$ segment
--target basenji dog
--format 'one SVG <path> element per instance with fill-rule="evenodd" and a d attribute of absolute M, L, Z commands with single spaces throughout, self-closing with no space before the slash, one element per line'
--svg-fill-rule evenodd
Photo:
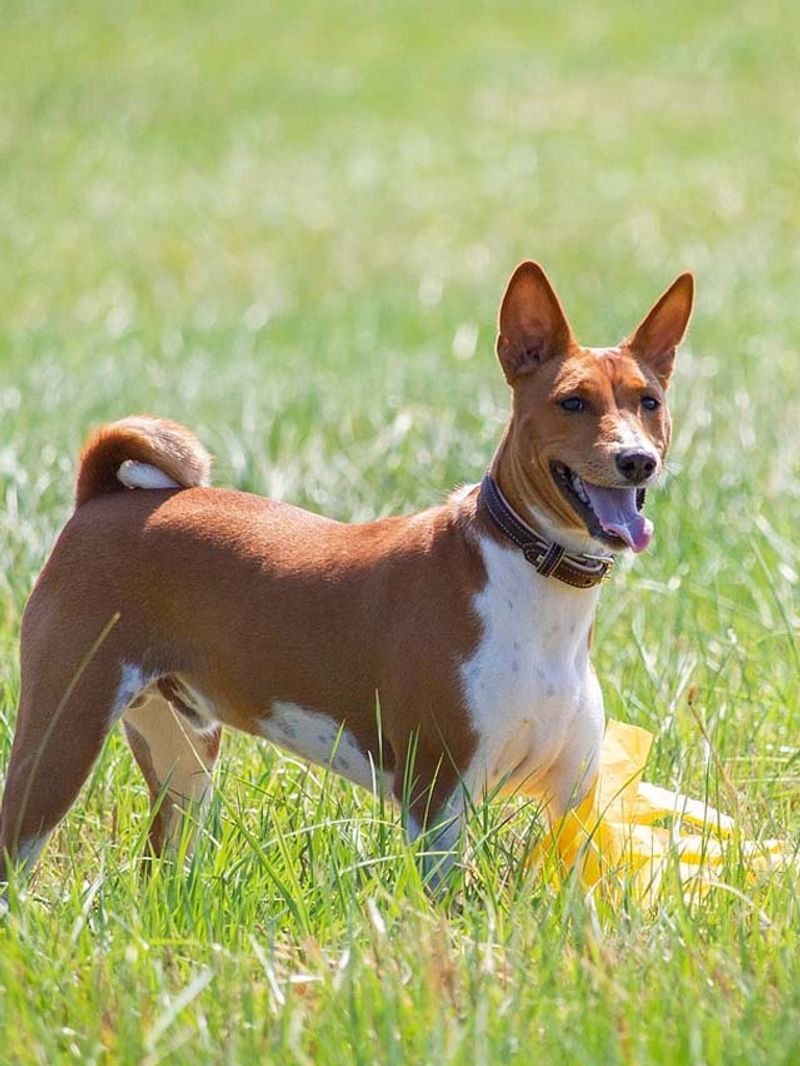
<path fill-rule="evenodd" d="M 420 513 L 349 526 L 271 499 L 209 486 L 210 458 L 193 433 L 172 422 L 142 415 L 101 427 L 90 436 L 80 457 L 74 513 L 60 535 L 29 599 L 22 623 L 20 705 L 0 816 L 0 881 L 11 863 L 30 864 L 75 799 L 110 731 L 119 720 L 154 801 L 150 842 L 155 853 L 177 839 L 185 812 L 198 810 L 207 797 L 223 726 L 255 734 L 370 789 L 384 789 L 402 804 L 411 839 L 423 833 L 438 864 L 427 869 L 432 881 L 452 863 L 465 808 L 492 789 L 519 791 L 539 799 L 552 820 L 583 797 L 595 776 L 604 723 L 602 694 L 588 655 L 598 591 L 619 552 L 647 548 L 653 527 L 642 511 L 646 489 L 659 478 L 671 436 L 665 393 L 693 306 L 693 276 L 681 274 L 629 337 L 613 348 L 579 346 L 544 270 L 532 261 L 516 268 L 501 302 L 496 352 L 512 394 L 511 415 L 483 483 Z"/>

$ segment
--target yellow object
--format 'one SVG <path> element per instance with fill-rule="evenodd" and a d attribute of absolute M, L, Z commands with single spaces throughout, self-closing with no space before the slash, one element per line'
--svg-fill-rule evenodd
<path fill-rule="evenodd" d="M 686 896 L 705 894 L 711 887 L 723 885 L 724 863 L 741 857 L 751 881 L 774 865 L 799 867 L 797 848 L 786 841 L 770 840 L 755 842 L 740 840 L 735 820 L 705 803 L 641 780 L 652 743 L 652 734 L 641 728 L 609 720 L 603 743 L 598 777 L 583 803 L 565 815 L 538 847 L 534 857 L 558 880 L 576 867 L 586 888 L 600 886 L 614 893 L 625 891 L 644 903 L 655 903 L 665 875 L 674 869 Z M 670 822 L 669 827 L 653 825 L 657 821 Z"/>

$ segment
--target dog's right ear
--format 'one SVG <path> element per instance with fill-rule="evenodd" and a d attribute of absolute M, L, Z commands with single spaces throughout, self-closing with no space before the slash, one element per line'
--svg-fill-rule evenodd
<path fill-rule="evenodd" d="M 537 262 L 525 261 L 517 267 L 510 279 L 500 307 L 496 351 L 507 381 L 512 385 L 517 377 L 533 371 L 550 358 L 564 354 L 572 342 L 572 332 L 557 296 L 543 269 Z"/>

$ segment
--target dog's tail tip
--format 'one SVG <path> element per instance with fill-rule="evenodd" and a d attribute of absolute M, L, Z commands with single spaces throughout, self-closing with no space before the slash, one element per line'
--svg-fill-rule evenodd
<path fill-rule="evenodd" d="M 211 459 L 207 451 L 191 431 L 179 424 L 168 420 L 144 415 L 129 417 L 116 422 L 100 426 L 91 433 L 81 453 L 76 486 L 76 508 L 96 496 L 125 489 L 175 489 L 205 486 L 210 483 Z"/>

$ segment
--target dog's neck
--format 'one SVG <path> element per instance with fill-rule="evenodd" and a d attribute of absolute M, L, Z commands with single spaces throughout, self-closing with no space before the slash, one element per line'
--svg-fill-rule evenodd
<path fill-rule="evenodd" d="M 489 468 L 489 473 L 510 506 L 523 521 L 544 538 L 561 546 L 568 552 L 575 554 L 609 555 L 609 550 L 585 533 L 565 528 L 551 517 L 542 500 L 542 494 L 538 489 L 528 463 L 524 462 L 513 438 L 513 415 L 506 426 Z"/>

